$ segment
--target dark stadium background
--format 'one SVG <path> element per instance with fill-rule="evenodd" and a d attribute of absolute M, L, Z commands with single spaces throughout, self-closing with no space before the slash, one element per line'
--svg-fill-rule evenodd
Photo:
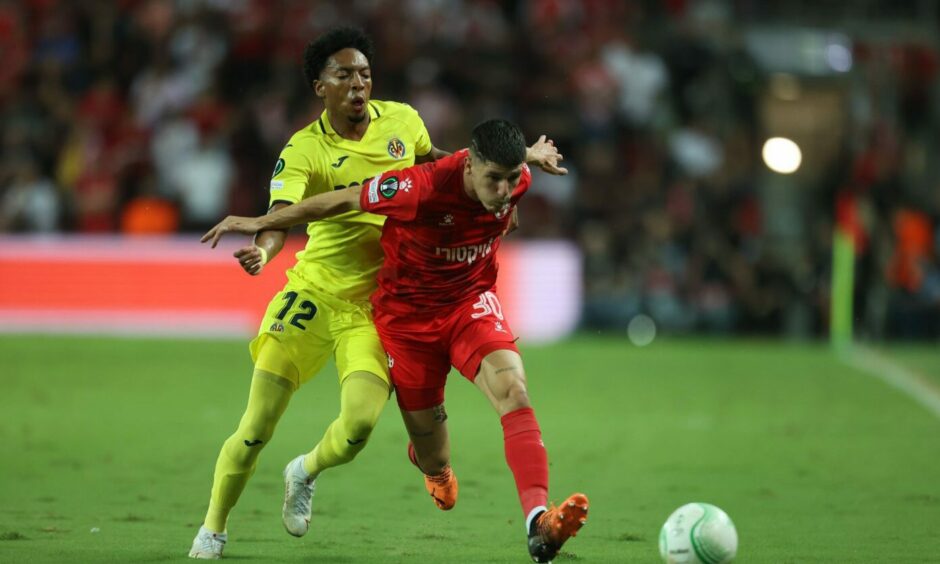
<path fill-rule="evenodd" d="M 521 2 L 402 1 L 318 2 L 115 1 L 73 2 L 39 0 L 0 3 L 0 141 L 0 232 L 73 234 L 201 231 L 227 213 L 257 215 L 267 206 L 266 184 L 277 154 L 288 136 L 322 111 L 301 78 L 300 55 L 306 42 L 331 25 L 354 22 L 372 33 L 376 42 L 374 98 L 408 101 L 422 113 L 436 146 L 460 148 L 470 127 L 483 118 L 503 115 L 519 122 L 530 137 L 546 132 L 561 148 L 573 173 L 566 179 L 538 179 L 523 208 L 521 239 L 564 238 L 577 242 L 584 254 L 585 297 L 583 327 L 623 329 L 637 313 L 648 313 L 662 331 L 817 336 L 827 331 L 832 234 L 838 207 L 857 240 L 856 330 L 873 339 L 940 337 L 940 270 L 937 259 L 940 207 L 937 155 L 938 8 L 935 2 L 582 1 L 556 0 Z M 802 147 L 804 165 L 793 175 L 773 174 L 761 161 L 761 145 L 773 136 L 788 136 Z"/>

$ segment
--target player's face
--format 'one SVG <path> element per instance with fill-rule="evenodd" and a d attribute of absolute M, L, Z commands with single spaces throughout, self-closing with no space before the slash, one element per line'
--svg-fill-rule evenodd
<path fill-rule="evenodd" d="M 468 160 L 467 168 L 472 192 L 488 212 L 497 213 L 504 211 L 509 205 L 511 196 L 521 177 L 523 163 L 510 167 L 479 159 L 471 154 Z"/>
<path fill-rule="evenodd" d="M 368 105 L 372 86 L 370 65 L 364 54 L 354 48 L 346 48 L 335 53 L 328 59 L 319 79 L 314 84 L 315 94 L 324 99 L 329 114 L 338 117 L 344 117 L 351 122 L 358 123 L 368 118 Z"/>

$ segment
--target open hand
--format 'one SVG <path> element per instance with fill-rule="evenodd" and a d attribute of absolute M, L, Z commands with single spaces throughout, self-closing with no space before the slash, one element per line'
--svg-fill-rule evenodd
<path fill-rule="evenodd" d="M 229 233 L 233 233 L 254 234 L 260 230 L 260 226 L 257 218 L 251 217 L 227 216 L 224 220 L 209 230 L 201 239 L 202 243 L 211 241 L 211 247 L 215 248 L 224 234 Z"/>
<path fill-rule="evenodd" d="M 569 171 L 565 168 L 557 166 L 563 158 L 562 154 L 557 150 L 552 140 L 547 139 L 545 135 L 541 135 L 537 141 L 532 146 L 527 149 L 526 162 L 531 165 L 536 166 L 545 172 L 554 175 L 566 175 Z"/>

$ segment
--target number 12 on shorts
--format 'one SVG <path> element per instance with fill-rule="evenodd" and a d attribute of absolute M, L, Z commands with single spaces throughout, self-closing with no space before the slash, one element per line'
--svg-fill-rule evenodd
<path fill-rule="evenodd" d="M 501 306 L 497 297 L 494 292 L 488 291 L 479 295 L 479 299 L 473 306 L 475 313 L 471 314 L 472 319 L 478 319 L 492 314 L 501 322 L 504 318 Z"/>
<path fill-rule="evenodd" d="M 305 331 L 306 327 L 300 321 L 310 321 L 315 315 L 318 309 L 311 301 L 305 300 L 299 304 L 299 308 L 304 311 L 293 314 L 291 318 L 289 324 L 299 328 Z M 289 291 L 284 294 L 283 299 L 287 302 L 276 316 L 277 320 L 283 320 L 286 315 L 290 311 L 298 297 L 298 293 L 294 291 Z"/>

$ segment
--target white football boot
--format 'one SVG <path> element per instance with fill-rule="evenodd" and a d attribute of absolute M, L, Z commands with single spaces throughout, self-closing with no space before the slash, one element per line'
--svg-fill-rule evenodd
<path fill-rule="evenodd" d="M 315 488 L 315 481 L 309 478 L 303 467 L 304 455 L 300 455 L 288 463 L 284 471 L 285 487 L 285 496 L 282 513 L 282 521 L 288 533 L 299 538 L 308 532 L 312 511 L 312 500 Z"/>
<path fill-rule="evenodd" d="M 197 559 L 220 559 L 225 545 L 227 541 L 227 532 L 215 533 L 201 526 L 193 542 L 189 557 Z"/>

